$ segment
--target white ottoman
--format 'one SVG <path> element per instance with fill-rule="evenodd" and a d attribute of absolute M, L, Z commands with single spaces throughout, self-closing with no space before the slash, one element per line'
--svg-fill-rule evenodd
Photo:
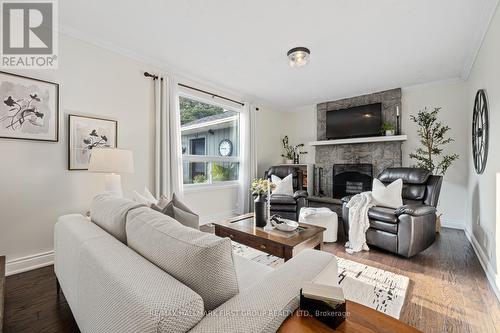
<path fill-rule="evenodd" d="M 326 230 L 323 235 L 323 242 L 337 242 L 338 221 L 338 217 L 336 213 L 325 207 L 319 208 L 303 207 L 300 212 L 299 218 L 299 222 L 313 225 L 320 226 L 326 228 Z"/>

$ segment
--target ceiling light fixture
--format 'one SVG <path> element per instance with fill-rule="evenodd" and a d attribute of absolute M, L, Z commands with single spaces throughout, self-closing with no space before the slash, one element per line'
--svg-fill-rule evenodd
<path fill-rule="evenodd" d="M 297 47 L 293 48 L 287 52 L 287 56 L 289 60 L 289 63 L 291 67 L 302 67 L 306 65 L 309 61 L 310 54 L 310 50 L 308 48 L 302 47 Z"/>

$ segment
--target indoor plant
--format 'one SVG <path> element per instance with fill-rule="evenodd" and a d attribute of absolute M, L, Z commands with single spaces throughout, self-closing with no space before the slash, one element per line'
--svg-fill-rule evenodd
<path fill-rule="evenodd" d="M 307 154 L 307 152 L 304 152 L 300 150 L 301 148 L 305 146 L 303 143 L 293 146 L 289 144 L 289 140 L 288 136 L 284 136 L 282 140 L 282 142 L 283 152 L 281 156 L 284 158 L 286 164 L 299 164 L 300 162 L 300 158 L 299 158 L 301 154 Z"/>
<path fill-rule="evenodd" d="M 410 119 L 418 125 L 418 133 L 422 147 L 417 148 L 414 153 L 409 154 L 409 158 L 416 160 L 416 167 L 424 168 L 436 175 L 444 175 L 453 162 L 459 159 L 459 155 L 454 153 L 452 154 L 443 154 L 444 147 L 455 140 L 453 138 L 447 137 L 447 133 L 450 129 L 450 127 L 437 120 L 441 108 L 434 108 L 433 112 L 425 108 L 424 110 L 420 110 L 417 115 L 411 115 Z M 438 214 L 436 230 L 439 231 L 440 225 L 440 218 L 442 214 Z"/>
<path fill-rule="evenodd" d="M 263 227 L 267 224 L 266 208 L 266 204 L 268 199 L 270 198 L 266 198 L 269 192 L 275 188 L 275 184 L 273 184 L 270 180 L 266 179 L 259 178 L 252 181 L 251 187 L 252 195 L 257 198 L 254 201 L 254 213 L 256 225 L 258 227 Z"/>
<path fill-rule="evenodd" d="M 384 122 L 381 127 L 381 133 L 387 136 L 391 136 L 395 134 L 395 127 L 392 123 L 388 122 Z"/>

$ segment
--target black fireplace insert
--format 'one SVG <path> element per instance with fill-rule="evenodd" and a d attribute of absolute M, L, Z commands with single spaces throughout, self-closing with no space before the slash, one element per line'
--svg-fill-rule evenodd
<path fill-rule="evenodd" d="M 335 164 L 333 167 L 333 197 L 339 199 L 346 196 L 372 190 L 373 170 L 373 164 Z"/>

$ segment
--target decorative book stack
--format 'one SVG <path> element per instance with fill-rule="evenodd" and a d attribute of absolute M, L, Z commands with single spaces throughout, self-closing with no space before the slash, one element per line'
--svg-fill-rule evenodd
<path fill-rule="evenodd" d="M 344 295 L 342 289 L 338 286 L 333 286 L 315 283 L 313 282 L 307 282 L 302 285 L 300 297 L 300 309 L 308 312 L 308 314 L 314 317 L 328 326 L 334 329 L 338 327 L 345 319 L 346 315 L 346 305 Z"/>

